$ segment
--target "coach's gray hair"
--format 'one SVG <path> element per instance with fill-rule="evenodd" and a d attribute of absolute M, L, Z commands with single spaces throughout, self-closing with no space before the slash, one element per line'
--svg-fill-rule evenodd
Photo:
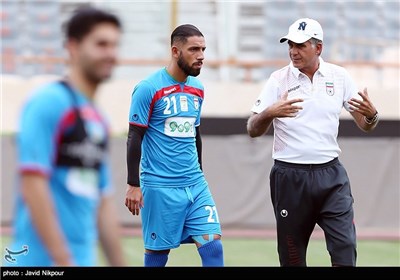
<path fill-rule="evenodd" d="M 322 44 L 323 42 L 321 40 L 314 38 L 312 38 L 308 40 L 310 41 L 310 42 L 314 47 L 318 44 Z"/>

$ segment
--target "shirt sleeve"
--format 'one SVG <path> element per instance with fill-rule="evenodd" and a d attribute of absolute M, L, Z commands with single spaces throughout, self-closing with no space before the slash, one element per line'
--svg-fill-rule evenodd
<path fill-rule="evenodd" d="M 145 81 L 141 81 L 134 89 L 132 94 L 129 115 L 129 123 L 140 126 L 147 127 L 149 122 L 150 117 L 153 94 L 154 90 L 150 83 Z"/>
<path fill-rule="evenodd" d="M 194 97 L 197 98 L 194 100 L 198 99 L 195 102 L 195 107 L 198 106 L 198 112 L 198 113 L 194 126 L 195 124 L 195 128 L 196 127 L 200 126 L 201 120 L 201 115 L 203 100 L 203 98 L 198 97 Z M 198 105 L 196 105 L 196 104 L 197 101 Z"/>
<path fill-rule="evenodd" d="M 48 174 L 50 171 L 55 156 L 56 134 L 57 121 L 59 120 L 59 108 L 53 104 L 51 102 L 46 96 L 35 96 L 25 104 L 20 115 L 19 130 L 17 137 L 18 153 L 19 167 L 20 171 L 38 172 Z"/>
<path fill-rule="evenodd" d="M 256 113 L 260 113 L 265 109 L 272 105 L 273 104 L 277 101 L 278 97 L 279 88 L 277 80 L 273 77 L 271 76 L 266 82 L 261 92 L 253 106 L 251 110 L 252 112 Z"/>
<path fill-rule="evenodd" d="M 345 109 L 349 112 L 351 112 L 350 106 L 348 102 L 351 98 L 362 99 L 358 94 L 358 90 L 356 85 L 354 81 L 350 75 L 347 70 L 344 70 L 344 83 L 345 81 L 344 90 L 345 90 L 344 95 L 343 105 Z"/>

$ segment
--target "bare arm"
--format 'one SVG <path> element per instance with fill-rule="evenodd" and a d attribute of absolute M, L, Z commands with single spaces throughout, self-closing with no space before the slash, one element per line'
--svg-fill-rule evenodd
<path fill-rule="evenodd" d="M 22 195 L 28 207 L 35 227 L 41 239 L 45 245 L 56 266 L 70 266 L 74 265 L 72 260 L 66 243 L 55 212 L 51 195 L 50 194 L 48 183 L 48 179 L 42 174 L 30 173 L 23 173 L 21 180 L 22 185 L 21 187 Z"/>
<path fill-rule="evenodd" d="M 366 87 L 363 91 L 358 93 L 362 98 L 362 101 L 354 98 L 348 101 L 351 106 L 352 111 L 351 114 L 357 125 L 362 131 L 366 132 L 371 131 L 375 128 L 379 121 L 379 116 L 377 111 L 375 107 L 371 101 L 368 94 Z"/>
<path fill-rule="evenodd" d="M 98 214 L 98 219 L 99 237 L 101 246 L 108 262 L 112 266 L 125 266 L 125 259 L 124 261 L 122 246 L 120 240 L 120 226 L 119 222 L 117 218 L 118 216 L 117 212 L 113 203 L 114 203 L 112 196 L 106 196 L 102 198 L 101 203 Z"/>
<path fill-rule="evenodd" d="M 376 121 L 372 122 L 369 122 L 369 121 L 365 119 L 365 116 L 355 111 L 353 112 L 351 112 L 351 114 L 357 125 L 362 131 L 367 132 L 371 131 L 375 128 L 378 123 L 379 119 L 379 117 L 377 117 Z"/>
<path fill-rule="evenodd" d="M 272 115 L 267 111 L 269 110 L 265 110 L 260 113 L 261 114 L 254 113 L 250 116 L 247 122 L 247 131 L 250 137 L 254 138 L 262 135 L 268 132 L 272 123 L 273 119 Z"/>
<path fill-rule="evenodd" d="M 282 96 L 282 98 L 275 103 L 268 107 L 258 114 L 254 113 L 249 117 L 247 124 L 247 131 L 250 137 L 254 138 L 262 135 L 266 133 L 270 129 L 273 119 L 277 117 L 295 117 L 299 111 L 303 108 L 294 104 L 295 103 L 304 101 L 301 99 L 297 99 L 287 100 L 287 93 Z"/>

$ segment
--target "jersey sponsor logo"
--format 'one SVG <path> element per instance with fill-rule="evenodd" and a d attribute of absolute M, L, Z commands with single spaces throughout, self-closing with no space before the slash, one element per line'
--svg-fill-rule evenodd
<path fill-rule="evenodd" d="M 165 120 L 164 133 L 169 136 L 174 137 L 194 137 L 195 135 L 194 122 L 195 124 L 195 118 L 185 117 L 172 117 Z"/>
<path fill-rule="evenodd" d="M 334 94 L 334 83 L 332 82 L 326 82 L 326 92 L 329 96 L 333 96 Z"/>
<path fill-rule="evenodd" d="M 72 168 L 67 171 L 66 188 L 73 194 L 91 199 L 96 199 L 99 194 L 98 186 L 99 188 L 99 180 L 98 171 L 94 169 L 86 168 L 81 168 Z"/>
<path fill-rule="evenodd" d="M 164 89 L 163 94 L 169 94 L 176 91 L 176 87 L 174 87 L 167 90 L 165 90 Z"/>
<path fill-rule="evenodd" d="M 288 92 L 289 93 L 296 90 L 300 88 L 300 85 L 298 85 L 294 87 L 289 89 Z"/>
<path fill-rule="evenodd" d="M 86 138 L 84 141 L 71 143 L 60 147 L 60 152 L 61 154 L 75 158 L 79 158 L 84 166 L 91 167 L 102 161 L 105 157 L 107 152 L 104 148 L 100 147 L 88 139 Z"/>

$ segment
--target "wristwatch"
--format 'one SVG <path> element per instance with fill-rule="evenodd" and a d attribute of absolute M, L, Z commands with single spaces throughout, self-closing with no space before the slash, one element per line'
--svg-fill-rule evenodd
<path fill-rule="evenodd" d="M 379 117 L 379 115 L 377 111 L 376 112 L 373 117 L 369 118 L 365 116 L 364 117 L 365 122 L 368 124 L 372 124 L 376 122 L 377 122 L 377 121 Z"/>

